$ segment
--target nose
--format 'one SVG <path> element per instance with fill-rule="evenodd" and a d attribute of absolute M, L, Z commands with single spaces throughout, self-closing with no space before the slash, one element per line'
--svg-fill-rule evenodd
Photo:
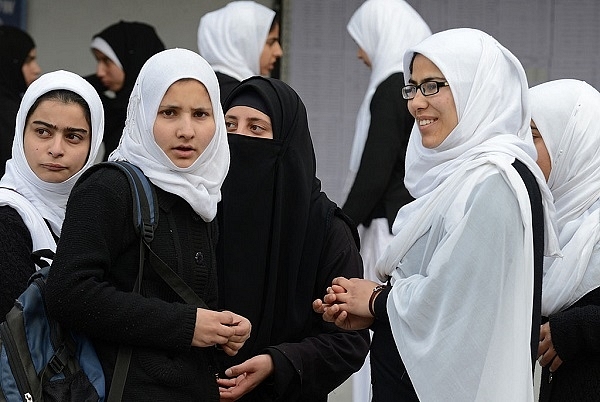
<path fill-rule="evenodd" d="M 54 158 L 58 158 L 63 156 L 64 154 L 63 140 L 61 136 L 55 136 L 52 140 L 49 145 L 48 153 Z"/>
<path fill-rule="evenodd" d="M 275 48 L 273 52 L 275 57 L 278 58 L 282 57 L 283 53 L 283 50 L 280 43 L 278 42 L 276 42 Z"/>
<path fill-rule="evenodd" d="M 414 98 L 409 100 L 408 101 L 408 106 L 409 110 L 414 117 L 414 115 L 416 110 L 423 109 L 427 108 L 428 104 L 427 98 L 423 95 L 418 87 Z"/>
<path fill-rule="evenodd" d="M 195 135 L 194 128 L 192 123 L 192 119 L 191 115 L 184 114 L 180 120 L 180 124 L 178 128 L 177 133 L 178 138 L 192 139 Z"/>
<path fill-rule="evenodd" d="M 96 71 L 96 75 L 100 78 L 104 77 L 106 74 L 106 69 L 103 63 L 99 62 L 98 61 Z"/>
<path fill-rule="evenodd" d="M 33 63 L 33 71 L 35 75 L 36 79 L 41 73 L 41 68 L 37 61 L 34 60 Z"/>

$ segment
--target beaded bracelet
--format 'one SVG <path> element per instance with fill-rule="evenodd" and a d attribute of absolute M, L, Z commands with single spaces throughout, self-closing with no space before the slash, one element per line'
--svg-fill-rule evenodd
<path fill-rule="evenodd" d="M 388 286 L 386 285 L 377 285 L 373 290 L 369 300 L 369 305 L 368 303 L 369 311 L 373 317 L 375 317 L 374 306 L 373 307 L 375 297 L 383 290 Z"/>

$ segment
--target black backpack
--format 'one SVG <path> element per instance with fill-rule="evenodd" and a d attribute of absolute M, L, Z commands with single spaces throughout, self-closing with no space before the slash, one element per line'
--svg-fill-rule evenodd
<path fill-rule="evenodd" d="M 77 402 L 105 401 L 105 387 L 103 370 L 90 340 L 80 334 L 68 330 L 47 316 L 44 297 L 46 281 L 50 266 L 42 262 L 53 257 L 51 250 L 44 250 L 35 254 L 37 265 L 47 265 L 32 275 L 27 288 L 16 301 L 14 306 L 0 325 L 0 402 L 26 401 Z M 134 211 L 133 222 L 140 236 L 140 272 L 133 292 L 139 292 L 146 251 L 153 238 L 154 230 L 158 222 L 158 203 L 153 187 L 138 167 L 126 162 L 104 162 L 93 166 L 82 175 L 80 181 L 99 168 L 108 166 L 120 169 L 128 177 L 134 201 Z M 119 353 L 110 394 L 109 401 L 121 399 L 131 355 L 131 347 L 122 347 Z"/>

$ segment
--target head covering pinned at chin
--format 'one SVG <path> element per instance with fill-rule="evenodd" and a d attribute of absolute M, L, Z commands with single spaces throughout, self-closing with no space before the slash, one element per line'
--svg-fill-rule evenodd
<path fill-rule="evenodd" d="M 126 125 L 118 147 L 110 156 L 110 160 L 127 160 L 140 168 L 153 183 L 165 191 L 178 195 L 187 201 L 198 214 L 206 221 L 211 221 L 216 215 L 217 204 L 221 197 L 220 189 L 229 167 L 229 150 L 227 144 L 227 134 L 222 110 L 219 101 L 219 88 L 215 74 L 208 63 L 196 53 L 185 49 L 169 49 L 152 56 L 141 69 L 131 95 L 128 107 Z M 197 80 L 205 86 L 210 97 L 216 130 L 211 141 L 200 157 L 190 166 L 186 168 L 177 167 L 154 140 L 153 129 L 160 103 L 170 86 L 177 81 L 188 78 Z"/>
<path fill-rule="evenodd" d="M 0 181 L 0 186 L 15 189 L 32 203 L 35 207 L 50 224 L 55 234 L 60 235 L 68 198 L 74 185 L 83 172 L 94 163 L 102 142 L 104 129 L 104 115 L 101 101 L 97 93 L 89 83 L 79 76 L 73 73 L 65 71 L 56 71 L 42 75 L 32 83 L 28 88 L 24 96 L 16 118 L 16 123 L 12 151 L 12 157 L 6 164 L 6 172 Z M 28 112 L 39 97 L 51 91 L 61 89 L 69 90 L 78 94 L 85 100 L 89 107 L 91 115 L 91 142 L 89 154 L 86 162 L 82 169 L 65 181 L 60 183 L 51 183 L 41 180 L 31 169 L 26 158 L 24 148 L 24 131 Z"/>

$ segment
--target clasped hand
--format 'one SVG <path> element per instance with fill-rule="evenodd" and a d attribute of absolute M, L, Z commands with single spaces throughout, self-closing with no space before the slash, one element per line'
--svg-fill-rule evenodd
<path fill-rule="evenodd" d="M 197 308 L 196 319 L 194 334 L 192 341 L 192 346 L 205 347 L 217 345 L 221 346 L 225 353 L 231 356 L 235 355 L 249 337 L 251 330 L 251 324 L 249 320 L 244 317 L 229 311 L 215 311 L 201 308 Z"/>
<path fill-rule="evenodd" d="M 540 339 L 538 349 L 538 361 L 541 366 L 545 367 L 550 364 L 549 371 L 552 372 L 556 371 L 562 363 L 562 359 L 558 355 L 554 347 L 552 340 L 549 321 L 541 326 L 540 331 Z"/>
<path fill-rule="evenodd" d="M 373 324 L 374 319 L 369 310 L 369 301 L 374 288 L 379 284 L 366 279 L 337 277 L 332 281 L 332 285 L 326 289 L 327 292 L 322 299 L 318 299 L 313 302 L 313 310 L 322 315 L 323 319 L 328 322 L 333 322 L 337 326 L 343 329 L 350 330 L 355 330 L 368 328 Z"/>

